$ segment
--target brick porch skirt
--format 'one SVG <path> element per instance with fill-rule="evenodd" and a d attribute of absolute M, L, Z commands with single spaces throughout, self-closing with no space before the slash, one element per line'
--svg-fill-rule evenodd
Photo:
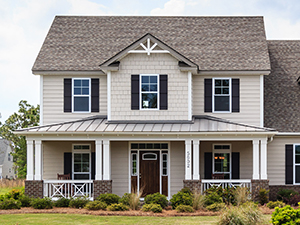
<path fill-rule="evenodd" d="M 255 201 L 257 201 L 258 200 L 259 192 L 260 189 L 266 189 L 268 191 L 269 189 L 269 180 L 251 180 L 252 199 Z M 269 193 L 268 192 L 268 197 L 269 197 Z"/>
<path fill-rule="evenodd" d="M 279 190 L 280 189 L 289 189 L 300 193 L 300 185 L 270 185 L 270 200 L 272 201 L 276 201 L 277 197 L 277 193 Z"/>
<path fill-rule="evenodd" d="M 188 188 L 192 191 L 202 192 L 201 191 L 201 180 L 183 180 L 183 184 L 184 188 Z"/>
<path fill-rule="evenodd" d="M 93 181 L 94 199 L 96 199 L 100 194 L 107 193 L 112 193 L 112 180 L 95 180 Z"/>
<path fill-rule="evenodd" d="M 36 197 L 34 198 L 40 197 L 38 198 L 43 198 L 44 193 L 43 192 L 43 186 L 44 188 L 43 182 L 44 184 L 43 180 L 25 180 L 25 194 L 31 197 Z"/>

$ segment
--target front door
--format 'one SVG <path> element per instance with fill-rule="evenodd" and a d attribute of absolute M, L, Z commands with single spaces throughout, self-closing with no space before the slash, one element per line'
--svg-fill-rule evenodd
<path fill-rule="evenodd" d="M 159 164 L 160 166 L 159 154 L 160 156 L 159 151 L 141 151 L 139 152 L 140 164 L 140 190 L 143 190 L 143 194 L 142 197 L 144 197 L 149 194 L 154 194 L 152 193 L 160 192 L 160 179 L 159 181 L 160 174 L 159 170 L 160 172 Z"/>

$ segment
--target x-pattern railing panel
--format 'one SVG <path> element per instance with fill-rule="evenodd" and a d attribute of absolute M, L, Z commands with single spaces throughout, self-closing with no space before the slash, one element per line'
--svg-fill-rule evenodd
<path fill-rule="evenodd" d="M 251 180 L 202 180 L 202 192 L 203 192 L 208 189 L 212 187 L 217 187 L 227 188 L 234 187 L 232 188 L 242 187 L 246 187 L 251 189 Z"/>

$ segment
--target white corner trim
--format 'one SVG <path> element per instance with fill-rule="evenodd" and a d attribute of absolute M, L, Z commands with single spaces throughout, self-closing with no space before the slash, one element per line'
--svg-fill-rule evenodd
<path fill-rule="evenodd" d="M 188 75 L 188 120 L 191 121 L 192 119 L 192 74 L 189 70 Z"/>
<path fill-rule="evenodd" d="M 43 124 L 43 75 L 40 75 L 40 120 L 39 125 L 42 126 Z"/>
<path fill-rule="evenodd" d="M 111 71 L 107 71 L 107 120 L 110 121 L 111 119 Z"/>
<path fill-rule="evenodd" d="M 260 75 L 260 127 L 264 127 L 264 75 Z"/>

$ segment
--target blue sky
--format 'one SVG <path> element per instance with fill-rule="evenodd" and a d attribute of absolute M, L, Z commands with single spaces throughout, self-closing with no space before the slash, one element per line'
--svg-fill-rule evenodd
<path fill-rule="evenodd" d="M 98 0 L 0 0 L 0 76 L 1 80 L 0 85 L 0 112 L 2 115 L 1 121 L 3 122 L 14 112 L 18 110 L 18 102 L 21 100 L 26 100 L 30 103 L 35 105 L 39 103 L 39 77 L 32 75 L 31 68 L 55 15 L 149 15 L 153 16 L 160 15 L 169 16 L 173 15 L 186 16 L 264 16 L 267 38 L 272 40 L 277 39 L 300 39 L 300 0 L 250 0 L 246 1 L 236 0 L 110 0 L 110 1 Z"/>

